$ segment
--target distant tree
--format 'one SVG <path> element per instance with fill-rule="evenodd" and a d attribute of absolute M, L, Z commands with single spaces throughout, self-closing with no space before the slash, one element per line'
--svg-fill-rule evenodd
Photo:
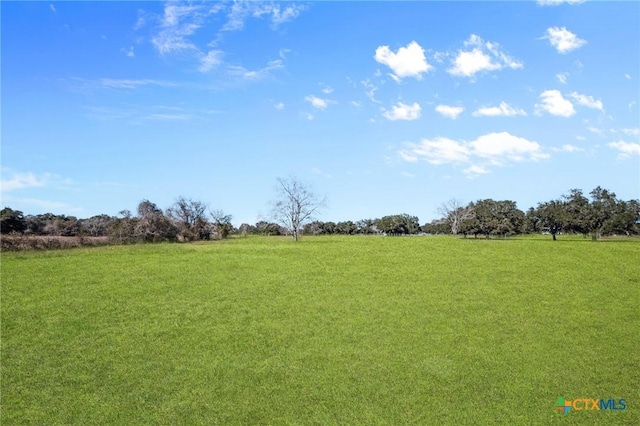
<path fill-rule="evenodd" d="M 213 221 L 211 225 L 211 239 L 223 239 L 227 238 L 229 234 L 233 231 L 233 226 L 231 222 L 232 216 L 224 213 L 222 210 L 214 210 L 209 213 Z"/>
<path fill-rule="evenodd" d="M 26 229 L 26 225 L 24 217 L 23 212 L 18 210 L 14 210 L 8 207 L 4 207 L 0 212 L 0 232 L 3 234 L 8 234 L 14 232 L 23 233 Z"/>
<path fill-rule="evenodd" d="M 521 232 L 524 222 L 525 216 L 523 212 L 518 209 L 515 202 L 509 200 L 497 201 L 490 199 L 485 199 L 470 204 L 473 208 L 476 216 L 472 219 L 463 220 L 464 233 L 473 230 L 474 235 L 483 234 L 488 238 L 492 235 L 500 235 L 506 238 L 507 235 L 516 234 Z"/>
<path fill-rule="evenodd" d="M 139 203 L 137 210 L 138 216 L 138 220 L 135 226 L 133 235 L 136 239 L 148 242 L 155 242 L 175 239 L 177 235 L 178 231 L 177 227 L 165 216 L 160 208 L 155 204 L 148 200 L 144 200 Z"/>
<path fill-rule="evenodd" d="M 587 210 L 586 221 L 589 230 L 591 234 L 592 240 L 597 240 L 601 236 L 609 221 L 613 218 L 616 211 L 618 202 L 615 193 L 609 191 L 598 186 L 593 190 L 590 193 L 592 200 Z"/>
<path fill-rule="evenodd" d="M 476 217 L 475 203 L 470 203 L 470 206 L 474 207 L 473 214 L 471 217 L 462 220 L 459 227 L 459 233 L 463 234 L 465 238 L 469 235 L 474 235 L 475 239 L 482 233 L 482 229 L 480 225 L 480 222 L 477 216 Z"/>
<path fill-rule="evenodd" d="M 322 233 L 328 235 L 336 234 L 337 232 L 337 226 L 335 222 L 331 221 L 327 221 L 327 222 L 322 223 Z"/>
<path fill-rule="evenodd" d="M 82 233 L 81 227 L 81 223 L 76 216 L 72 216 L 58 215 L 55 219 L 51 225 L 53 229 L 52 231 L 52 235 L 69 237 L 81 235 Z"/>
<path fill-rule="evenodd" d="M 95 237 L 108 236 L 111 223 L 115 219 L 105 214 L 97 215 L 90 218 L 81 220 L 81 231 L 83 234 Z"/>
<path fill-rule="evenodd" d="M 206 217 L 207 205 L 200 201 L 179 196 L 175 202 L 167 211 L 168 216 L 174 221 L 178 229 L 178 235 L 180 240 L 187 241 L 209 239 L 208 222 Z"/>
<path fill-rule="evenodd" d="M 451 225 L 444 219 L 435 219 L 429 223 L 425 224 L 421 227 L 421 231 L 427 234 L 432 234 L 436 235 L 443 234 L 451 234 L 452 232 Z M 457 225 L 461 227 L 461 222 Z"/>
<path fill-rule="evenodd" d="M 439 214 L 441 214 L 446 223 L 450 226 L 451 232 L 454 235 L 458 234 L 461 225 L 464 220 L 472 218 L 474 213 L 471 205 L 463 205 L 461 201 L 452 199 L 447 202 L 442 204 L 438 209 Z"/>
<path fill-rule="evenodd" d="M 589 205 L 589 200 L 585 197 L 580 189 L 571 189 L 568 194 L 563 196 L 567 216 L 566 219 L 566 229 L 571 232 L 580 233 L 586 236 L 589 232 L 590 227 L 588 218 L 590 206 Z"/>
<path fill-rule="evenodd" d="M 320 221 L 314 221 L 308 223 L 304 225 L 303 232 L 308 235 L 316 235 L 321 234 L 323 233 L 323 229 L 324 223 Z"/>
<path fill-rule="evenodd" d="M 356 225 L 351 221 L 341 221 L 343 222 L 338 222 L 336 225 L 336 231 L 337 233 L 347 235 L 351 235 L 356 233 L 357 229 Z"/>
<path fill-rule="evenodd" d="M 273 203 L 272 215 L 274 219 L 290 232 L 294 240 L 297 241 L 305 223 L 313 220 L 315 215 L 325 206 L 326 200 L 322 199 L 307 186 L 293 176 L 285 179 L 283 178 L 277 178 L 277 196 Z"/>
<path fill-rule="evenodd" d="M 614 213 L 611 218 L 606 224 L 603 232 L 607 234 L 612 234 L 616 233 L 628 235 L 636 235 L 640 233 L 640 200 L 631 200 L 627 201 L 620 201 L 618 202 Z"/>
<path fill-rule="evenodd" d="M 125 209 L 119 212 L 120 217 L 116 217 L 111 223 L 109 234 L 110 240 L 120 244 L 132 242 L 134 241 L 134 231 L 137 223 L 137 219 L 133 217 L 131 212 Z"/>
<path fill-rule="evenodd" d="M 373 219 L 363 219 L 356 222 L 356 232 L 359 234 L 376 234 L 379 232 L 377 228 Z"/>
<path fill-rule="evenodd" d="M 248 234 L 254 234 L 258 233 L 257 229 L 254 225 L 246 224 L 248 223 L 243 223 L 239 226 L 238 231 L 243 237 L 247 235 Z"/>
<path fill-rule="evenodd" d="M 24 217 L 25 221 L 25 233 L 32 235 L 43 235 L 45 227 L 47 222 L 43 215 L 28 215 Z"/>
<path fill-rule="evenodd" d="M 256 223 L 255 228 L 258 234 L 266 236 L 275 236 L 284 234 L 280 226 L 276 223 L 268 222 L 263 220 Z"/>
<path fill-rule="evenodd" d="M 536 208 L 530 207 L 525 214 L 525 219 L 523 225 L 523 233 L 528 234 L 536 233 L 540 231 L 542 227 L 538 213 Z"/>
<path fill-rule="evenodd" d="M 552 236 L 553 241 L 556 241 L 556 235 L 562 231 L 567 224 L 568 217 L 565 202 L 558 200 L 553 200 L 539 204 L 532 214 L 536 219 L 537 231 L 549 232 Z"/>
<path fill-rule="evenodd" d="M 385 216 L 376 221 L 377 230 L 378 229 L 388 235 L 396 235 L 415 234 L 419 232 L 420 228 L 418 217 L 405 214 L 399 214 L 395 215 Z"/>

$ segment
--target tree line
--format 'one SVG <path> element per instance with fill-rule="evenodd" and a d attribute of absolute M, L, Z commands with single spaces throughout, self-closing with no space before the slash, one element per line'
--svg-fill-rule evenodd
<path fill-rule="evenodd" d="M 182 242 L 225 239 L 230 235 L 289 235 L 297 240 L 300 234 L 313 235 L 369 235 L 374 234 L 385 235 L 448 234 L 478 237 L 506 237 L 517 234 L 538 233 L 550 234 L 554 241 L 560 233 L 573 233 L 589 235 L 595 240 L 604 235 L 640 235 L 640 200 L 619 200 L 612 191 L 598 187 L 589 193 L 589 199 L 580 189 L 573 189 L 559 198 L 539 203 L 525 212 L 519 209 L 514 201 L 483 199 L 465 204 L 454 199 L 441 205 L 438 211 L 442 217 L 420 226 L 418 217 L 407 214 L 394 214 L 379 218 L 337 222 L 317 220 L 316 215 L 326 202 L 295 178 L 278 179 L 277 196 L 273 203 L 272 220 L 262 220 L 252 225 L 245 223 L 236 228 L 231 223 L 232 217 L 221 210 L 213 210 L 204 202 L 181 196 L 164 211 L 151 201 L 143 200 L 138 204 L 135 214 L 127 210 L 121 211 L 118 216 L 98 215 L 86 219 L 54 214 L 27 215 L 6 206 L 0 213 L 0 230 L 2 234 L 14 234 L 30 236 L 107 237 L 110 242 L 120 244 L 124 243 L 174 241 Z"/>
<path fill-rule="evenodd" d="M 427 232 L 436 233 L 444 233 L 491 237 L 530 233 L 549 233 L 555 241 L 558 234 L 567 233 L 590 235 L 594 241 L 605 235 L 640 235 L 640 201 L 636 199 L 626 201 L 618 199 L 614 193 L 599 186 L 589 193 L 590 198 L 586 197 L 580 189 L 572 189 L 560 198 L 540 203 L 524 212 L 518 209 L 514 201 L 496 201 L 489 199 L 481 200 L 463 205 L 455 199 L 443 204 L 439 210 L 443 217 L 422 228 Z"/>
<path fill-rule="evenodd" d="M 56 215 L 50 213 L 37 215 L 25 215 L 20 211 L 5 207 L 0 213 L 0 227 L 2 234 L 18 234 L 38 236 L 85 237 L 108 237 L 111 242 L 118 243 L 147 242 L 212 240 L 225 238 L 233 231 L 232 216 L 226 214 L 221 210 L 210 210 L 207 205 L 201 201 L 183 197 L 179 197 L 172 206 L 164 211 L 151 201 L 143 200 L 139 203 L 135 215 L 130 210 L 122 210 L 118 216 L 98 215 L 85 219 L 79 219 L 74 216 Z"/>

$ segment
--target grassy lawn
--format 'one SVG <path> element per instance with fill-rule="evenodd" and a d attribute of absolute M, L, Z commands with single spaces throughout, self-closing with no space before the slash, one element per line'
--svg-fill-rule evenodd
<path fill-rule="evenodd" d="M 562 238 L 554 244 L 549 237 L 497 240 L 448 238 L 308 237 L 296 244 L 281 238 L 240 238 L 217 243 L 143 245 L 2 254 L 1 371 L 1 424 L 495 424 L 640 424 L 640 240 L 600 241 Z M 625 411 L 570 411 L 566 416 L 553 409 L 558 398 L 626 398 Z"/>

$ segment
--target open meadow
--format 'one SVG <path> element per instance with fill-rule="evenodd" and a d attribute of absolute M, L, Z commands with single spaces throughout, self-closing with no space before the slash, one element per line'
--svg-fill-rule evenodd
<path fill-rule="evenodd" d="M 198 244 L 159 244 L 101 247 L 39 252 L 2 253 L 1 333 L 1 421 L 2 425 L 51 424 L 640 424 L 640 240 L 594 241 L 562 236 L 554 244 L 549 236 L 490 240 L 441 237 L 307 237 L 296 243 L 286 238 L 253 237 Z M 625 399 L 626 410 L 570 410 L 566 415 L 555 409 L 557 398 Z"/>

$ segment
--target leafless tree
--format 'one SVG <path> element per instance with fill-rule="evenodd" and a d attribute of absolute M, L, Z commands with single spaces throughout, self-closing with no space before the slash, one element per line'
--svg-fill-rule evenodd
<path fill-rule="evenodd" d="M 233 230 L 233 226 L 231 222 L 232 216 L 224 213 L 224 211 L 220 210 L 210 210 L 210 215 L 213 220 L 211 225 L 212 233 L 211 239 L 222 239 L 226 238 Z"/>
<path fill-rule="evenodd" d="M 447 202 L 442 204 L 438 209 L 438 213 L 442 215 L 451 228 L 452 234 L 456 235 L 460 228 L 462 221 L 472 218 L 474 213 L 473 207 L 468 205 L 464 206 L 460 200 L 452 199 Z"/>
<path fill-rule="evenodd" d="M 305 223 L 314 219 L 314 215 L 322 208 L 326 205 L 326 198 L 321 198 L 308 187 L 295 177 L 291 176 L 288 178 L 277 178 L 277 197 L 273 203 L 273 208 L 272 212 L 274 220 L 290 231 L 293 239 L 297 241 Z"/>
<path fill-rule="evenodd" d="M 194 240 L 205 239 L 208 235 L 206 229 L 208 223 L 206 216 L 207 205 L 200 201 L 186 198 L 181 196 L 175 202 L 167 211 L 168 216 L 175 222 L 180 232 L 179 235 L 183 240 Z"/>

